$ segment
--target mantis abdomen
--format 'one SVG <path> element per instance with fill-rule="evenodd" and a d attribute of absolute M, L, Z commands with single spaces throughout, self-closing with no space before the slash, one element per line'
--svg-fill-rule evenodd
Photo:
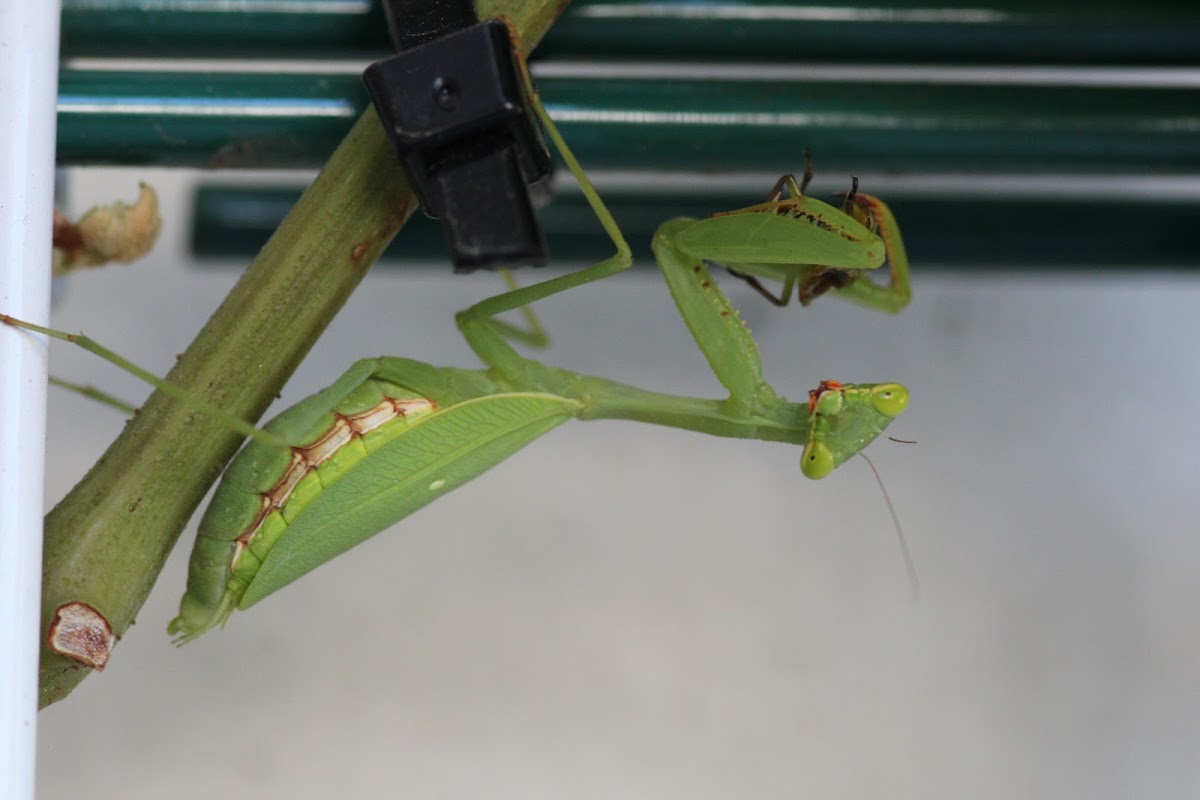
<path fill-rule="evenodd" d="M 299 577 L 499 463 L 529 442 L 575 415 L 581 405 L 577 400 L 541 392 L 503 392 L 458 396 L 448 384 L 457 381 L 481 390 L 486 379 L 468 371 L 440 370 L 405 359 L 382 358 L 359 361 L 331 387 L 285 411 L 265 427 L 291 444 L 287 450 L 252 440 L 231 465 L 202 521 L 190 565 L 187 592 L 169 629 L 185 641 L 222 622 L 237 608 L 245 609 Z M 414 387 L 424 374 L 436 378 L 432 386 Z"/>

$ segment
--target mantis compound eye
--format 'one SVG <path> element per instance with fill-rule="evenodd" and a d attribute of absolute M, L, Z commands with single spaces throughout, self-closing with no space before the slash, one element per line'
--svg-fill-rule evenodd
<path fill-rule="evenodd" d="M 899 384 L 881 384 L 872 388 L 870 396 L 872 405 L 879 413 L 889 417 L 895 417 L 904 411 L 908 404 L 909 396 L 906 388 Z"/>
<path fill-rule="evenodd" d="M 829 474 L 835 467 L 833 455 L 829 448 L 821 442 L 810 441 L 806 444 L 801 457 L 801 470 L 805 477 L 815 480 L 823 478 Z"/>

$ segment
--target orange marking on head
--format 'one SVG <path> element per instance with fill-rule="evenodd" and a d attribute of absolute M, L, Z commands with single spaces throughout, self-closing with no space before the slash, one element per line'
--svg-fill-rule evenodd
<path fill-rule="evenodd" d="M 809 400 L 808 405 L 810 413 L 814 413 L 818 402 L 821 396 L 828 391 L 843 391 L 845 386 L 841 382 L 828 380 L 822 380 L 817 389 L 809 390 Z"/>

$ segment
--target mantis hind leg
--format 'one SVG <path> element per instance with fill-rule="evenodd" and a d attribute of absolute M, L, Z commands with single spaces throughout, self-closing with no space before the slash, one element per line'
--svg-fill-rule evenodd
<path fill-rule="evenodd" d="M 524 323 L 524 327 L 499 318 L 491 318 L 491 325 L 495 332 L 509 340 L 519 342 L 527 346 L 540 349 L 548 347 L 551 338 L 530 304 L 517 309 Z M 504 269 L 499 271 L 508 291 L 516 291 L 520 286 L 512 270 Z"/>
<path fill-rule="evenodd" d="M 148 384 L 153 386 L 207 416 L 223 423 L 232 430 L 244 436 L 251 437 L 269 446 L 287 448 L 287 443 L 250 423 L 215 406 L 194 393 L 158 377 L 83 334 L 75 334 L 22 321 L 0 312 L 0 323 L 27 330 L 74 344 Z M 121 410 L 126 410 L 126 404 L 100 392 L 90 391 L 85 387 L 70 386 L 65 387 L 92 397 Z"/>
<path fill-rule="evenodd" d="M 580 271 L 520 288 L 509 278 L 509 291 L 486 299 L 458 313 L 455 321 L 471 348 L 485 364 L 502 374 L 517 374 L 527 363 L 506 340 L 510 339 L 538 345 L 546 342 L 545 333 L 529 311 L 524 312 L 532 330 L 527 331 L 495 317 L 496 315 L 525 307 L 532 303 L 571 288 L 602 279 L 626 269 L 633 263 L 631 251 L 615 221 L 577 160 L 543 107 L 524 60 L 517 51 L 517 64 L 533 110 L 579 184 L 592 209 L 616 247 L 615 255 Z"/>

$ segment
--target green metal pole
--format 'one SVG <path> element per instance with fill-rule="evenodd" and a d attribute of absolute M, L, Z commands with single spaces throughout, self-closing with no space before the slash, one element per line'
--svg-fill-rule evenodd
<path fill-rule="evenodd" d="M 544 54 L 632 59 L 661 57 L 720 60 L 877 62 L 1194 65 L 1200 62 L 1200 6 L 1176 2 L 1082 2 L 1078 0 L 953 2 L 785 3 L 774 0 L 733 0 L 718 3 L 695 0 L 576 0 L 545 44 Z M 258 57 L 379 57 L 389 50 L 380 3 L 362 0 L 260 0 L 254 4 L 161 0 L 148 9 L 142 0 L 64 0 L 63 51 L 66 56 L 235 55 Z"/>
<path fill-rule="evenodd" d="M 909 256 L 924 269 L 943 267 L 965 270 L 1002 267 L 1006 270 L 1051 267 L 1062 269 L 1122 268 L 1134 265 L 1195 270 L 1197 262 L 1191 228 L 1200 205 L 1200 180 L 1192 194 L 1133 195 L 1119 191 L 1074 197 L 1037 195 L 959 198 L 900 190 L 887 192 L 886 199 L 901 223 Z M 206 185 L 198 189 L 193 206 L 192 248 L 197 257 L 240 261 L 258 251 L 298 196 L 298 190 Z M 606 201 L 643 266 L 653 265 L 648 243 L 656 227 L 667 218 L 681 215 L 703 217 L 718 209 L 733 209 L 760 201 L 774 179 L 765 177 L 758 193 L 719 193 L 698 185 L 688 192 L 668 193 L 602 189 Z M 588 261 L 607 251 L 606 236 L 580 195 L 563 192 L 538 213 L 555 263 Z M 438 224 L 423 217 L 410 221 L 403 248 L 391 247 L 383 257 L 404 262 L 445 263 L 445 248 Z"/>
<path fill-rule="evenodd" d="M 616 77 L 603 71 L 576 77 L 542 77 L 538 82 L 547 106 L 584 164 L 591 168 L 707 169 L 777 169 L 798 164 L 800 148 L 809 146 L 822 169 L 898 172 L 953 171 L 1120 173 L 1200 171 L 1200 88 L 1153 85 L 1020 85 L 965 81 L 889 80 L 886 73 L 860 81 L 727 75 L 718 70 L 692 79 L 669 71 Z M 219 167 L 312 166 L 323 162 L 368 102 L 357 75 L 298 75 L 174 72 L 115 72 L 67 69 L 60 79 L 58 151 L 61 165 L 105 163 Z"/>

